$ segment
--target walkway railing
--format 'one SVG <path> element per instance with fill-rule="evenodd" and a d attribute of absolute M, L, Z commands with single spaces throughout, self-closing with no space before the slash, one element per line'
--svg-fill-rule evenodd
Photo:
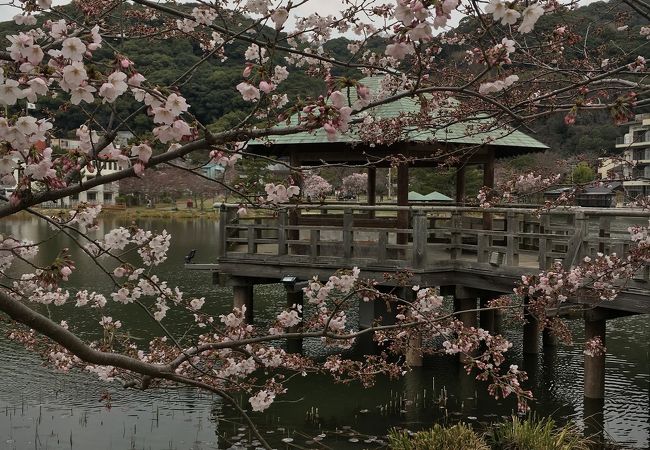
<path fill-rule="evenodd" d="M 288 260 L 297 265 L 330 265 L 338 267 L 360 266 L 370 268 L 431 270 L 461 262 L 470 266 L 509 269 L 546 269 L 559 260 L 567 267 L 575 265 L 586 256 L 595 256 L 598 252 L 624 254 L 631 244 L 627 228 L 633 225 L 648 225 L 649 211 L 621 209 L 580 208 L 542 212 L 533 209 L 513 208 L 494 208 L 487 210 L 474 207 L 451 207 L 445 206 L 411 207 L 351 205 L 299 206 L 267 212 L 264 216 L 237 218 L 235 205 L 224 205 L 220 214 L 219 260 L 252 260 L 266 265 Z M 408 214 L 408 228 L 397 228 L 397 216 Z M 644 270 L 638 276 L 640 280 L 649 281 L 649 270 Z"/>

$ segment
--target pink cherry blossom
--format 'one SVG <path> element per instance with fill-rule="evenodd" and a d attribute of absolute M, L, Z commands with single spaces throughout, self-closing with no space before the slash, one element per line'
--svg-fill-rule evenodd
<path fill-rule="evenodd" d="M 237 85 L 237 89 L 240 93 L 245 101 L 255 101 L 259 100 L 260 96 L 260 91 L 254 86 L 246 82 L 242 82 Z"/>

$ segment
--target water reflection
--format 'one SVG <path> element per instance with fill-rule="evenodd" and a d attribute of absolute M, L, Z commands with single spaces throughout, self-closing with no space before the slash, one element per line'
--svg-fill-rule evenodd
<path fill-rule="evenodd" d="M 125 449 L 226 448 L 237 440 L 248 440 L 248 432 L 242 429 L 234 411 L 215 398 L 186 389 L 162 390 L 149 392 L 125 391 L 118 385 L 101 383 L 92 375 L 78 373 L 59 375 L 42 366 L 39 359 L 0 337 L 0 346 L 5 362 L 0 369 L 3 385 L 0 389 L 0 449 L 48 448 L 53 449 Z M 367 448 L 363 441 L 375 437 L 379 440 L 391 426 L 425 427 L 435 421 L 450 422 L 457 420 L 485 423 L 509 416 L 516 407 L 513 401 L 495 401 L 488 396 L 485 385 L 467 376 L 452 358 L 437 357 L 426 360 L 426 366 L 397 381 L 380 379 L 374 387 L 365 390 L 358 385 L 337 385 L 321 376 L 298 377 L 291 380 L 288 393 L 265 414 L 255 416 L 268 439 L 280 447 L 282 438 L 289 437 L 302 446 L 325 431 L 325 441 L 331 448 Z M 605 414 L 598 415 L 599 405 L 583 404 L 582 383 L 582 355 L 579 349 L 561 346 L 545 348 L 542 354 L 522 357 L 521 328 L 506 326 L 504 332 L 514 345 L 508 364 L 517 364 L 530 372 L 529 384 L 537 396 L 534 408 L 539 414 L 553 414 L 559 421 L 571 419 L 598 432 L 598 425 L 604 423 L 604 436 L 639 448 L 648 447 L 650 437 L 648 392 L 650 387 L 648 348 L 650 333 L 647 317 L 639 316 L 608 321 Z M 232 290 L 212 286 L 210 273 L 183 271 L 183 256 L 193 249 L 199 249 L 194 262 L 211 262 L 217 231 L 215 222 L 208 220 L 168 220 L 148 219 L 137 221 L 140 226 L 160 230 L 166 228 L 173 236 L 169 260 L 160 267 L 159 275 L 172 286 L 177 285 L 189 296 L 206 296 L 206 311 L 214 315 L 226 312 L 232 304 Z M 133 305 L 110 303 L 106 314 L 119 318 L 142 343 L 160 331 Z M 269 322 L 284 306 L 285 293 L 280 285 L 255 287 L 256 322 Z M 69 280 L 71 288 L 110 292 L 111 284 L 96 266 L 86 260 Z M 12 219 L 0 221 L 0 233 L 36 240 L 46 238 L 51 231 L 33 218 Z M 80 333 L 96 333 L 99 316 L 67 305 L 49 311 L 55 319 L 67 317 Z M 53 258 L 64 245 L 70 247 L 75 259 L 83 256 L 66 237 L 58 237 L 46 245 L 38 259 L 41 263 Z M 170 314 L 166 324 L 176 336 L 195 333 L 191 323 L 182 314 Z M 326 353 L 317 339 L 306 339 L 303 343 L 305 354 L 322 358 Z M 104 219 L 101 224 L 101 234 L 118 225 L 129 225 L 127 221 Z M 351 356 L 359 356 L 373 344 L 361 340 Z M 111 410 L 98 400 L 107 390 L 111 397 Z M 579 340 L 582 332 L 580 321 L 571 324 Z M 350 442 L 352 429 L 362 434 L 358 442 Z"/>

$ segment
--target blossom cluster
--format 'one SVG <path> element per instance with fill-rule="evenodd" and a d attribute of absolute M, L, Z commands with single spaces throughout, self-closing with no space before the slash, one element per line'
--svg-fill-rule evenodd
<path fill-rule="evenodd" d="M 512 7 L 511 3 L 504 0 L 490 0 L 489 4 L 485 6 L 485 12 L 492 15 L 493 21 L 500 21 L 502 25 L 515 25 L 521 17 L 521 22 L 518 28 L 519 33 L 530 33 L 534 28 L 538 20 L 545 13 L 544 9 L 540 4 L 536 2 L 528 5 L 520 12 Z"/>
<path fill-rule="evenodd" d="M 331 184 L 321 176 L 314 174 L 310 174 L 304 178 L 304 187 L 303 194 L 310 198 L 314 200 L 324 199 L 328 194 L 332 192 L 333 188 Z"/>
<path fill-rule="evenodd" d="M 517 200 L 524 196 L 539 192 L 557 184 L 562 179 L 562 174 L 544 174 L 533 172 L 528 172 L 523 174 L 519 174 L 500 183 L 500 185 L 495 189 L 484 187 L 480 189 L 477 198 L 481 207 L 488 208 L 495 204 L 503 202 L 512 202 Z"/>
<path fill-rule="evenodd" d="M 342 189 L 344 193 L 352 195 L 358 195 L 362 193 L 367 191 L 368 185 L 368 173 L 354 173 L 343 178 L 342 183 Z"/>
<path fill-rule="evenodd" d="M 297 197 L 300 193 L 300 187 L 295 185 L 291 185 L 286 187 L 282 184 L 267 183 L 265 186 L 266 195 L 265 202 L 274 204 L 281 203 L 285 203 L 289 201 L 292 197 Z"/>
<path fill-rule="evenodd" d="M 584 346 L 583 355 L 590 357 L 595 357 L 603 355 L 606 353 L 606 348 L 603 344 L 601 337 L 597 336 L 592 338 L 585 341 Z"/>

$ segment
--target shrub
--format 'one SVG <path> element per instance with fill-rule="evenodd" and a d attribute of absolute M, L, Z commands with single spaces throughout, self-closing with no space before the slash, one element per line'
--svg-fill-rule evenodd
<path fill-rule="evenodd" d="M 483 439 L 473 431 L 471 427 L 463 423 L 460 423 L 451 427 L 444 427 L 437 424 L 431 429 L 412 433 L 402 430 L 394 429 L 389 432 L 389 447 L 394 450 L 446 450 L 450 449 L 459 450 L 488 450 L 489 448 Z"/>
<path fill-rule="evenodd" d="M 590 450 L 590 441 L 582 436 L 575 426 L 570 424 L 558 428 L 551 418 L 537 419 L 534 415 L 522 420 L 514 415 L 511 421 L 499 424 L 494 424 L 492 429 L 486 435 L 486 439 L 493 450 Z"/>

